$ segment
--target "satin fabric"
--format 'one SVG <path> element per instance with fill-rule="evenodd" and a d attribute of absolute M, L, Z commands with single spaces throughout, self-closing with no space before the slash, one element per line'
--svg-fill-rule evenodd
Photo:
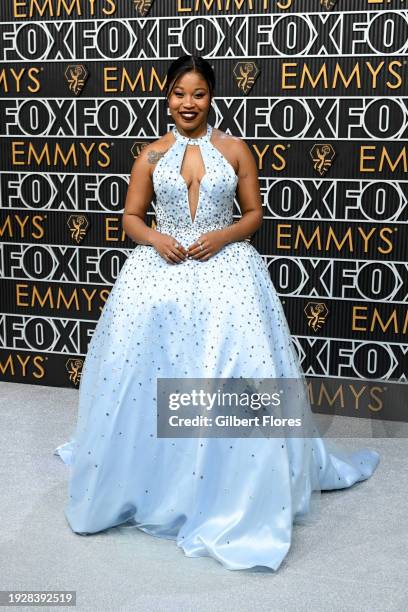
<path fill-rule="evenodd" d="M 73 532 L 89 535 L 117 525 L 132 525 L 150 534 L 174 540 L 188 557 L 211 556 L 231 571 L 259 566 L 278 569 L 290 548 L 294 523 L 306 521 L 321 490 L 342 489 L 371 476 L 380 460 L 377 452 L 367 448 L 354 452 L 333 449 L 318 435 L 307 438 L 157 438 L 157 378 L 270 377 L 305 379 L 283 310 L 263 258 L 247 240 L 228 244 L 207 261 L 190 260 L 170 265 L 151 246 L 137 245 L 124 264 L 103 309 L 88 348 L 79 389 L 78 420 L 70 439 L 53 450 L 71 467 L 65 515 Z M 187 247 L 203 233 L 233 224 L 234 197 L 238 179 L 231 165 L 212 142 L 212 128 L 208 123 L 206 135 L 193 140 L 183 136 L 173 127 L 174 142 L 156 165 L 153 176 L 157 229 L 174 237 Z M 199 204 L 194 218 L 190 211 L 187 186 L 180 172 L 187 145 L 199 146 L 206 172 L 200 185 Z M 302 396 L 296 409 L 314 425 L 311 410 L 306 396 Z"/>

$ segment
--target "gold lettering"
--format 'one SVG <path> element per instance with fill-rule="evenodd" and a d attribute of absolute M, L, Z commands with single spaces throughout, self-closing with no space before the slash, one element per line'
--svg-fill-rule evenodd
<path fill-rule="evenodd" d="M 5 219 L 3 226 L 0 226 L 0 236 L 4 235 L 7 229 L 7 235 L 10 237 L 15 237 L 24 238 L 31 237 L 39 239 L 43 237 L 44 233 L 43 228 L 39 224 L 44 218 L 40 215 L 35 215 L 32 219 L 27 215 L 21 219 L 19 214 L 15 213 L 14 215 L 8 215 Z M 40 236 L 31 230 L 31 233 L 25 231 L 26 227 L 31 227 L 30 220 L 34 227 L 40 230 Z M 13 219 L 20 231 L 14 232 L 12 223 Z"/>
<path fill-rule="evenodd" d="M 384 323 L 379 313 L 377 308 L 374 308 L 374 310 L 371 322 L 370 331 L 373 331 L 377 321 L 382 331 L 382 332 L 386 332 L 391 323 L 393 324 L 393 329 L 394 333 L 398 333 L 399 331 L 398 327 L 397 314 L 395 309 L 393 310 L 386 323 Z"/>
<path fill-rule="evenodd" d="M 62 12 L 62 8 L 69 17 L 74 11 L 74 7 L 78 16 L 82 16 L 81 6 L 79 0 L 71 0 L 71 3 L 69 7 L 66 1 L 70 1 L 68 0 L 58 0 L 57 11 L 57 16 L 60 17 Z"/>
<path fill-rule="evenodd" d="M 40 215 L 35 215 L 32 219 L 32 223 L 35 228 L 39 230 L 39 234 L 33 231 L 32 233 L 32 237 L 37 239 L 41 239 L 44 237 L 45 233 L 44 227 L 42 225 L 43 220 L 44 222 L 44 217 Z"/>
<path fill-rule="evenodd" d="M 289 72 L 288 68 L 293 67 L 299 65 L 295 62 L 285 62 L 282 64 L 281 85 L 281 89 L 285 90 L 286 89 L 296 89 L 297 85 L 293 84 L 291 85 L 287 82 L 289 78 L 295 77 L 297 76 L 297 72 Z"/>
<path fill-rule="evenodd" d="M 377 400 L 377 405 L 375 406 L 369 403 L 368 408 L 372 411 L 376 412 L 380 411 L 383 407 L 383 402 L 382 398 L 377 396 L 375 392 L 378 391 L 381 393 L 383 390 L 379 387 L 372 387 L 371 390 L 370 395 L 371 395 L 373 399 Z"/>
<path fill-rule="evenodd" d="M 185 0 L 177 0 L 177 12 L 180 13 L 187 12 L 191 12 L 192 10 L 192 8 L 183 6 Z"/>
<path fill-rule="evenodd" d="M 10 237 L 14 237 L 13 231 L 11 223 L 11 217 L 7 216 L 2 226 L 0 226 L 0 239 L 5 234 Z M 7 229 L 7 234 L 6 232 Z"/>
<path fill-rule="evenodd" d="M 287 148 L 283 145 L 277 144 L 273 146 L 273 154 L 276 159 L 280 160 L 281 164 L 280 165 L 273 163 L 271 165 L 274 171 L 283 171 L 286 166 L 286 161 L 284 157 L 280 154 L 280 151 L 285 151 L 286 149 Z"/>
<path fill-rule="evenodd" d="M 35 87 L 34 87 L 30 85 L 28 86 L 28 90 L 32 93 L 37 93 L 40 89 L 40 82 L 38 78 L 36 78 L 36 75 L 40 74 L 40 68 L 34 67 L 33 67 L 29 69 L 28 74 L 30 80 L 34 83 Z"/>
<path fill-rule="evenodd" d="M 297 236 L 296 234 L 295 244 L 294 248 L 298 248 L 301 239 L 308 250 L 317 237 L 317 249 L 320 251 L 322 248 L 321 238 L 319 226 L 315 229 L 309 241 L 308 242 L 304 233 L 302 227 L 298 227 Z"/>
<path fill-rule="evenodd" d="M 355 399 L 354 406 L 357 411 L 360 408 L 359 403 L 360 397 L 362 396 L 366 389 L 366 386 L 363 386 L 358 394 L 358 392 L 357 392 L 352 384 L 351 385 L 350 383 L 349 388 L 354 396 Z"/>
<path fill-rule="evenodd" d="M 375 156 L 371 155 L 366 155 L 365 151 L 368 150 L 375 150 L 377 146 L 373 145 L 363 145 L 361 146 L 360 147 L 360 161 L 359 168 L 360 172 L 375 172 L 375 168 L 369 167 L 365 167 L 364 161 L 368 160 L 375 160 Z"/>
<path fill-rule="evenodd" d="M 135 79 L 132 83 L 126 69 L 123 70 L 122 75 L 122 79 L 120 87 L 123 92 L 125 88 L 125 83 L 128 82 L 131 91 L 134 92 L 139 81 L 140 80 L 142 84 L 142 91 L 145 92 L 146 90 L 144 78 L 144 74 L 143 67 L 140 67 Z"/>
<path fill-rule="evenodd" d="M 291 238 L 291 231 L 290 233 L 286 233 L 281 229 L 284 228 L 291 228 L 291 224 L 278 224 L 277 229 L 277 248 L 280 249 L 291 249 L 291 247 L 290 243 L 286 244 L 282 243 L 282 238 Z"/>
<path fill-rule="evenodd" d="M 364 243 L 364 252 L 366 252 L 367 254 L 368 248 L 368 244 L 371 237 L 372 237 L 376 230 L 376 228 L 372 228 L 367 235 L 364 231 L 362 227 L 357 227 L 357 229 L 363 239 Z"/>
<path fill-rule="evenodd" d="M 149 91 L 153 91 L 155 82 L 157 84 L 161 92 L 162 90 L 163 92 L 166 81 L 166 77 L 165 76 L 162 82 L 159 77 L 154 66 L 153 68 L 152 66 L 151 71 L 149 86 Z"/>
<path fill-rule="evenodd" d="M 362 73 L 364 68 L 368 71 L 371 82 L 371 88 L 376 89 L 378 85 L 378 77 L 384 70 L 385 62 L 381 61 L 375 68 L 369 61 L 361 65 L 357 62 L 347 73 L 337 61 L 334 67 L 333 73 L 329 73 L 329 68 L 325 62 L 321 66 L 316 74 L 315 69 L 311 70 L 306 62 L 302 65 L 297 62 L 283 62 L 281 65 L 281 86 L 282 90 L 290 90 L 304 88 L 310 85 L 315 89 L 319 84 L 325 89 L 330 88 L 335 89 L 342 84 L 345 88 L 349 88 L 354 83 L 357 89 L 361 89 L 362 85 Z M 389 74 L 395 77 L 395 81 L 387 80 L 386 84 L 389 89 L 396 89 L 402 86 L 403 82 L 398 70 L 403 67 L 400 61 L 394 60 L 386 67 Z"/>
<path fill-rule="evenodd" d="M 342 251 L 341 250 L 347 240 L 349 244 L 349 252 L 353 252 L 353 245 L 351 229 L 349 227 L 345 234 L 340 243 L 338 240 L 334 232 L 334 230 L 330 225 L 326 246 L 326 250 L 328 250 L 332 241 L 334 242 L 336 246 L 338 251 Z M 375 229 L 372 230 L 375 231 Z"/>
<path fill-rule="evenodd" d="M 26 12 L 22 13 L 18 12 L 18 8 L 23 6 L 26 10 L 26 0 L 21 1 L 19 0 L 13 0 L 13 16 L 16 18 L 24 18 L 28 17 Z"/>
<path fill-rule="evenodd" d="M 314 81 L 307 64 L 304 64 L 303 69 L 300 86 L 303 88 L 305 84 L 306 75 L 314 89 L 323 75 L 324 87 L 326 90 L 328 87 L 327 68 L 325 62 L 320 69 L 318 75 Z"/>
<path fill-rule="evenodd" d="M 83 151 L 84 151 L 86 158 L 86 166 L 89 166 L 90 164 L 90 155 L 93 150 L 95 146 L 95 143 L 91 143 L 90 147 L 88 149 L 84 143 L 80 143 L 80 146 Z"/>
<path fill-rule="evenodd" d="M 81 311 L 84 297 L 85 298 L 88 312 L 92 312 L 94 298 L 98 298 L 104 303 L 109 295 L 110 289 L 103 289 L 99 291 L 95 288 L 91 292 L 83 287 L 74 289 L 67 295 L 63 287 L 48 286 L 44 291 L 40 291 L 36 286 L 32 286 L 22 283 L 16 284 L 16 303 L 19 307 L 26 308 L 34 308 L 32 307 L 42 308 L 46 307 L 51 309 L 58 310 L 64 309 L 69 310 Z M 103 309 L 103 304 L 97 308 Z"/>
<path fill-rule="evenodd" d="M 29 220 L 29 216 L 24 217 L 24 219 L 20 219 L 19 215 L 17 213 L 15 216 L 15 220 L 20 227 L 20 237 L 22 238 L 26 238 L 25 232 L 24 230 Z"/>
<path fill-rule="evenodd" d="M 25 355 L 21 356 L 18 354 L 14 356 L 17 362 L 20 366 L 19 371 L 20 369 L 22 374 L 25 378 L 27 375 L 27 365 L 31 362 L 39 369 L 38 373 L 34 372 L 33 375 L 37 378 L 44 377 L 45 372 L 42 366 L 44 359 L 42 356 L 36 355 L 33 359 L 31 355 Z M 13 355 L 9 354 L 5 362 L 0 361 L 0 373 L 5 374 L 8 370 L 12 376 L 16 376 L 16 366 L 14 362 Z"/>
<path fill-rule="evenodd" d="M 348 88 L 355 75 L 357 78 L 357 88 L 360 89 L 361 87 L 361 82 L 359 65 L 356 63 L 348 79 L 347 80 L 340 66 L 337 61 L 336 64 L 332 87 L 334 90 L 337 85 L 338 76 L 340 78 L 346 88 Z"/>
<path fill-rule="evenodd" d="M 269 148 L 269 145 L 265 145 L 265 146 L 262 152 L 260 151 L 259 150 L 257 144 L 254 144 L 253 147 L 258 157 L 258 168 L 259 170 L 263 169 L 263 158 Z"/>
<path fill-rule="evenodd" d="M 395 307 L 385 320 L 376 306 L 368 316 L 368 306 L 353 306 L 352 311 L 352 330 L 366 332 L 368 331 L 373 332 L 379 328 L 382 333 L 386 333 L 390 327 L 392 328 L 390 331 L 395 334 L 403 333 L 407 334 L 408 318 L 408 309 L 400 322 L 398 319 L 398 314 Z M 358 327 L 357 323 L 358 321 L 362 321 L 363 325 Z M 363 311 L 365 314 L 358 314 L 358 311 Z"/>
<path fill-rule="evenodd" d="M 408 173 L 408 164 L 406 147 L 402 148 L 394 164 L 393 163 L 388 152 L 387 148 L 383 145 L 380 161 L 379 167 L 379 171 L 382 171 L 384 166 L 384 162 L 387 161 L 388 165 L 392 172 L 394 172 L 398 166 L 402 159 L 403 165 L 403 171 Z"/>
<path fill-rule="evenodd" d="M 388 69 L 391 74 L 397 78 L 397 80 L 395 84 L 394 85 L 387 81 L 387 86 L 391 89 L 396 89 L 402 86 L 402 79 L 401 75 L 397 73 L 394 69 L 394 65 L 400 68 L 402 67 L 402 63 L 400 61 L 396 60 L 389 63 Z"/>
<path fill-rule="evenodd" d="M 117 88 L 112 88 L 108 87 L 108 82 L 111 81 L 116 81 L 118 77 L 114 76 L 109 76 L 111 71 L 117 72 L 117 68 L 115 67 L 104 67 L 103 73 L 104 77 L 104 92 L 110 93 L 113 92 L 118 92 Z"/>
<path fill-rule="evenodd" d="M 109 15 L 111 15 L 115 13 L 116 11 L 116 2 L 115 4 L 114 0 L 106 0 L 108 5 L 109 7 L 110 5 L 110 10 L 104 7 L 103 10 L 102 8 L 104 14 Z M 96 0 L 90 0 L 90 1 L 92 4 L 92 11 L 93 9 L 93 5 L 95 1 Z"/>
<path fill-rule="evenodd" d="M 64 166 L 68 165 L 70 159 L 73 158 L 73 162 L 76 167 L 78 164 L 78 159 L 75 144 L 72 142 L 68 150 L 68 153 L 64 154 L 62 150 L 59 142 L 55 142 L 55 148 L 53 164 L 55 166 L 58 162 L 60 158 L 64 165 Z"/>
<path fill-rule="evenodd" d="M 98 149 L 103 158 L 105 158 L 106 162 L 102 164 L 102 161 L 98 160 L 98 162 L 97 162 L 99 166 L 104 168 L 109 166 L 110 164 L 110 158 L 108 154 L 108 152 L 105 152 L 105 148 L 109 150 L 109 146 L 108 143 L 100 143 Z"/>
<path fill-rule="evenodd" d="M 356 244 L 360 244 L 359 237 L 362 242 L 362 248 L 366 254 L 369 249 L 369 243 L 377 238 L 379 243 L 384 242 L 388 243 L 389 248 L 385 249 L 381 246 L 377 245 L 375 247 L 378 252 L 387 253 L 392 250 L 392 241 L 384 236 L 393 232 L 393 228 L 381 228 L 379 231 L 377 227 L 372 228 L 367 232 L 358 226 L 356 234 L 352 233 L 355 231 L 354 226 L 349 227 L 342 232 L 341 236 L 337 236 L 333 227 L 329 226 L 327 230 L 319 226 L 315 227 L 313 230 L 306 230 L 302 227 L 298 225 L 295 227 L 290 224 L 278 224 L 276 232 L 276 238 L 277 248 L 282 249 L 294 250 L 304 246 L 309 250 L 313 247 L 320 251 L 323 250 L 326 252 L 330 251 L 334 245 L 337 252 L 347 249 L 347 252 L 353 253 L 356 248 Z M 289 234 L 285 231 L 288 227 L 290 229 Z M 289 239 L 285 243 L 284 238 Z"/>
<path fill-rule="evenodd" d="M 375 89 L 377 86 L 377 78 L 378 74 L 381 70 L 384 65 L 385 61 L 381 61 L 377 68 L 378 69 L 374 69 L 370 62 L 366 62 L 366 65 L 369 70 L 373 76 L 372 84 L 372 88 Z"/>
<path fill-rule="evenodd" d="M 366 321 L 367 319 L 367 315 L 357 314 L 357 311 L 362 310 L 365 312 L 367 311 L 367 307 L 365 306 L 354 306 L 352 309 L 352 330 L 355 331 L 366 331 L 366 326 L 362 327 L 358 327 L 357 324 L 357 320 L 361 320 Z"/>
<path fill-rule="evenodd" d="M 117 233 L 120 225 L 118 217 L 105 217 L 105 238 L 107 242 L 118 242 Z"/>
<path fill-rule="evenodd" d="M 331 407 L 335 404 L 339 395 L 340 397 L 340 404 L 343 409 L 344 407 L 344 398 L 343 387 L 340 385 L 337 389 L 333 397 L 330 397 L 328 390 L 327 391 L 326 386 L 323 382 L 320 387 L 320 392 L 318 398 L 318 405 L 321 405 L 324 398 L 328 402 Z"/>
<path fill-rule="evenodd" d="M 380 230 L 380 238 L 390 247 L 387 249 L 382 248 L 384 247 L 379 247 L 378 250 L 381 254 L 387 254 L 391 252 L 392 252 L 392 245 L 393 247 L 391 240 L 384 235 L 387 234 L 392 234 L 394 229 L 386 227 L 382 227 Z"/>
<path fill-rule="evenodd" d="M 91 312 L 92 310 L 92 300 L 95 295 L 97 292 L 97 290 L 95 288 L 90 295 L 88 292 L 86 288 L 84 286 L 82 289 L 82 292 L 85 297 L 87 301 L 87 308 L 88 312 Z"/>
<path fill-rule="evenodd" d="M 12 161 L 13 165 L 23 165 L 26 163 L 23 161 L 18 161 L 17 156 L 20 155 L 25 155 L 25 150 L 21 151 L 18 147 L 20 146 L 18 145 L 24 145 L 24 141 L 13 141 L 12 144 Z"/>
<path fill-rule="evenodd" d="M 83 143 L 71 143 L 67 151 L 63 150 L 61 144 L 57 142 L 52 144 L 46 143 L 37 149 L 34 142 L 25 143 L 21 141 L 13 141 L 11 146 L 13 165 L 27 165 L 34 164 L 39 165 L 43 162 L 49 166 L 57 166 L 60 161 L 66 166 L 71 163 L 76 167 L 78 164 L 79 153 L 83 152 L 85 157 L 85 164 L 88 168 L 91 164 L 91 155 L 97 150 L 101 157 L 95 162 L 101 167 L 106 167 L 110 164 L 109 147 L 109 143 L 99 143 L 96 149 L 95 141 L 88 146 Z M 25 158 L 20 161 L 20 157 Z M 54 149 L 50 150 L 51 146 Z"/>
<path fill-rule="evenodd" d="M 5 68 L 0 69 L 0 87 L 2 87 L 5 93 L 9 93 L 10 89 L 9 79 L 9 75 L 13 78 L 16 88 L 16 92 L 19 93 L 22 91 L 21 83 L 22 79 L 26 72 L 27 72 L 28 77 L 36 86 L 35 88 L 31 85 L 27 86 L 28 90 L 33 93 L 37 92 L 40 88 L 40 84 L 38 80 L 35 75 L 39 74 L 40 70 L 39 68 L 32 67 L 27 71 L 26 68 L 21 68 L 18 72 L 13 68 L 8 69 L 4 67 Z M 6 71 L 9 70 L 9 73 Z"/>
<path fill-rule="evenodd" d="M 79 16 L 83 16 L 83 6 L 86 2 L 89 6 L 89 11 L 91 16 L 95 16 L 95 6 L 96 0 L 13 0 L 13 16 L 16 18 L 25 18 L 32 17 L 36 15 L 43 16 L 47 13 L 48 17 L 70 17 L 74 13 Z M 104 0 L 106 6 L 102 7 L 102 12 L 106 15 L 111 15 L 116 12 L 116 4 L 115 0 Z"/>
<path fill-rule="evenodd" d="M 30 16 L 34 16 L 34 9 L 36 9 L 36 11 L 40 16 L 44 15 L 47 9 L 50 15 L 53 16 L 53 8 L 51 0 L 42 0 L 43 4 L 42 9 L 40 6 L 38 0 L 31 0 L 30 9 Z"/>
<path fill-rule="evenodd" d="M 13 69 L 15 68 L 11 68 L 10 71 L 14 78 L 16 83 L 17 88 L 17 92 L 20 92 L 20 82 L 22 77 L 25 72 L 25 70 L 23 67 L 18 73 Z"/>

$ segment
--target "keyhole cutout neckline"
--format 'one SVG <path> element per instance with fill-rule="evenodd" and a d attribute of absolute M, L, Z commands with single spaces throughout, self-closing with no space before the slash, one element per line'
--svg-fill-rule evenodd
<path fill-rule="evenodd" d="M 178 174 L 184 185 L 186 193 L 186 204 L 188 211 L 190 220 L 192 225 L 195 223 L 201 200 L 201 188 L 203 180 L 207 177 L 207 169 L 205 165 L 204 157 L 200 149 L 200 153 L 205 172 L 198 183 L 198 195 L 195 209 L 194 218 L 193 218 L 190 205 L 190 191 L 185 178 L 181 173 L 181 171 L 186 153 L 187 145 L 191 144 L 196 145 L 204 144 L 206 142 L 210 142 L 210 138 L 212 133 L 212 126 L 207 123 L 207 128 L 206 133 L 199 137 L 191 138 L 184 136 L 177 130 L 176 126 L 173 127 L 173 134 L 176 140 L 185 144 Z"/>

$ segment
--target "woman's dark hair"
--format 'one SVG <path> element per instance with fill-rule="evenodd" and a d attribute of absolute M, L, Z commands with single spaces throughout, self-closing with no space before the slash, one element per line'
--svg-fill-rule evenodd
<path fill-rule="evenodd" d="M 204 59 L 200 56 L 192 55 L 185 55 L 178 58 L 172 62 L 168 69 L 165 88 L 166 97 L 169 96 L 177 80 L 186 73 L 192 71 L 199 72 L 207 82 L 210 94 L 210 100 L 212 99 L 215 86 L 215 76 L 212 66 Z"/>

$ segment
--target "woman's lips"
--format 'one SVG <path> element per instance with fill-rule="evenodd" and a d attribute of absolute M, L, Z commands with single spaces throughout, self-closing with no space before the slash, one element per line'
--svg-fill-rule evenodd
<path fill-rule="evenodd" d="M 188 120 L 192 120 L 196 118 L 198 114 L 199 113 L 185 113 L 181 112 L 180 115 L 181 115 L 183 119 Z"/>

